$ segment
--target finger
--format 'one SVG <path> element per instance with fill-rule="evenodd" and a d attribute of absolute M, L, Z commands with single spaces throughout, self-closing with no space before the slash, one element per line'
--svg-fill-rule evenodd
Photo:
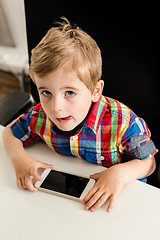
<path fill-rule="evenodd" d="M 89 176 L 92 178 L 96 180 L 97 181 L 99 179 L 100 175 L 100 173 L 96 173 L 92 175 Z"/>
<path fill-rule="evenodd" d="M 43 173 L 44 169 L 51 168 L 53 168 L 53 165 L 45 163 L 39 162 L 37 165 L 37 167 L 31 168 L 30 171 L 30 176 L 32 176 L 32 182 L 35 183 L 36 181 L 40 181 L 42 180 L 41 175 Z"/>
<path fill-rule="evenodd" d="M 45 169 L 49 168 L 53 168 L 53 165 L 51 164 L 44 163 L 40 162 L 37 167 L 36 171 L 34 171 L 35 177 L 36 180 L 40 181 L 41 179 L 41 177 L 40 177 Z"/>
<path fill-rule="evenodd" d="M 21 184 L 23 188 L 23 189 L 27 189 L 26 185 L 25 184 L 25 178 L 21 178 L 23 177 L 19 178 L 21 182 Z"/>
<path fill-rule="evenodd" d="M 22 184 L 22 186 L 25 190 L 27 188 L 25 184 L 25 177 L 20 179 Z"/>
<path fill-rule="evenodd" d="M 108 206 L 107 210 L 108 212 L 112 211 L 113 208 L 117 199 L 118 194 L 117 196 L 117 194 L 112 194 L 110 197 L 109 205 Z"/>
<path fill-rule="evenodd" d="M 92 210 L 94 211 L 94 207 L 92 206 L 94 206 L 99 199 L 103 194 L 103 192 L 99 191 L 97 191 L 87 203 L 85 207 L 85 210 L 88 210 L 93 207 L 93 208 Z"/>
<path fill-rule="evenodd" d="M 30 176 L 26 176 L 25 179 L 25 184 L 27 189 L 32 192 L 36 192 L 37 190 L 34 186 L 32 181 L 32 177 Z"/>
<path fill-rule="evenodd" d="M 98 189 L 97 188 L 94 184 L 94 186 L 92 188 L 87 194 L 82 201 L 83 204 L 86 204 L 95 193 Z"/>
<path fill-rule="evenodd" d="M 25 190 L 24 189 L 22 185 L 21 179 L 18 177 L 17 178 L 17 185 L 21 190 Z"/>
<path fill-rule="evenodd" d="M 40 180 L 42 179 L 40 175 L 38 174 L 37 169 L 30 169 L 30 176 L 36 180 L 38 181 L 42 181 Z"/>
<path fill-rule="evenodd" d="M 53 168 L 53 165 L 52 164 L 42 163 L 42 161 L 39 165 L 39 168 L 47 169 L 48 168 Z"/>
<path fill-rule="evenodd" d="M 93 212 L 97 210 L 99 208 L 106 202 L 109 197 L 109 195 L 108 194 L 105 194 L 101 195 L 101 196 L 95 204 L 91 207 L 91 211 Z"/>
<path fill-rule="evenodd" d="M 38 174 L 41 176 L 45 169 L 49 168 L 53 168 L 53 165 L 51 164 L 41 163 L 37 170 Z"/>

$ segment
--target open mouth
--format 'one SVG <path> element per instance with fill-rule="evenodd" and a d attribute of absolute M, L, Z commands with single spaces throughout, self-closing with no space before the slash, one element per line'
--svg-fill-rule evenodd
<path fill-rule="evenodd" d="M 72 116 L 67 116 L 69 117 L 57 118 L 57 119 L 59 122 L 64 123 L 70 121 L 72 118 Z"/>

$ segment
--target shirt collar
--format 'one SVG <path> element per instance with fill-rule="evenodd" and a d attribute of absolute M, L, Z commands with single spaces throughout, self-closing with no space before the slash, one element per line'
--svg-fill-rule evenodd
<path fill-rule="evenodd" d="M 101 95 L 98 101 L 93 104 L 91 111 L 87 120 L 85 126 L 89 128 L 95 133 L 97 133 L 98 130 L 102 120 L 107 108 L 107 102 L 106 98 L 102 95 Z"/>

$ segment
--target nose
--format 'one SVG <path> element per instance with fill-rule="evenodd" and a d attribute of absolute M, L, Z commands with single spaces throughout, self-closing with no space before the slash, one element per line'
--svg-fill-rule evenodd
<path fill-rule="evenodd" d="M 54 96 L 52 100 L 52 101 L 51 105 L 52 103 L 51 107 L 52 111 L 57 112 L 64 110 L 63 109 L 63 101 L 60 97 L 56 96 Z"/>

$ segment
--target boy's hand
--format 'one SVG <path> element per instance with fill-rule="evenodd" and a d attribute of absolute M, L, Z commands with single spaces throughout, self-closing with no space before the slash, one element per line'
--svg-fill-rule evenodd
<path fill-rule="evenodd" d="M 99 173 L 94 174 L 90 176 L 92 178 L 96 180 L 96 182 L 92 189 L 90 190 L 81 203 L 85 204 L 85 210 L 88 210 L 95 211 L 99 208 L 109 199 L 109 204 L 107 210 L 109 212 L 111 211 L 114 205 L 118 195 L 121 190 L 125 184 L 126 183 L 124 177 L 123 171 L 123 167 L 119 164 L 111 167 Z"/>
<path fill-rule="evenodd" d="M 29 191 L 36 192 L 37 190 L 34 185 L 34 180 L 39 181 L 41 180 L 41 176 L 39 175 L 38 170 L 41 170 L 41 174 L 45 169 L 50 168 L 54 167 L 53 166 L 45 163 L 39 162 L 39 161 L 32 158 L 28 156 L 26 160 L 25 158 L 25 161 L 23 161 L 16 166 L 15 167 L 17 182 L 18 187 L 21 189 L 28 189 Z"/>

